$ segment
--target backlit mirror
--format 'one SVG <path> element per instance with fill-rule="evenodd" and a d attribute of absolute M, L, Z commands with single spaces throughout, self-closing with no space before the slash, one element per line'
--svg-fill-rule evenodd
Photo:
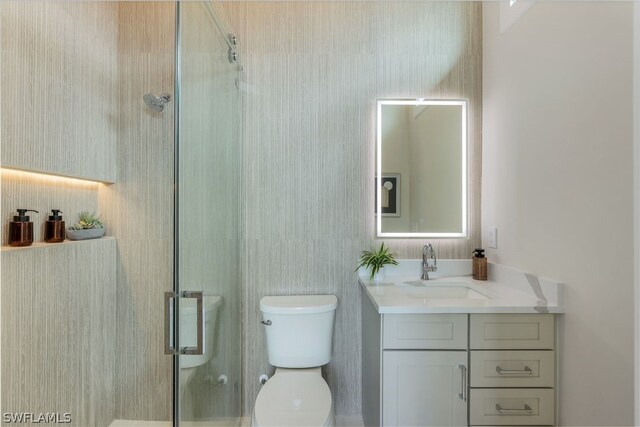
<path fill-rule="evenodd" d="M 467 237 L 467 100 L 409 100 L 379 100 L 377 104 L 377 156 L 376 179 L 376 224 L 378 237 L 424 238 L 429 237 Z"/>

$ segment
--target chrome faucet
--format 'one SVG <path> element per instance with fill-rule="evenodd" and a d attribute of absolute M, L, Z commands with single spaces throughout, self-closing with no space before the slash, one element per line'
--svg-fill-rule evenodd
<path fill-rule="evenodd" d="M 429 280 L 429 272 L 435 272 L 437 269 L 437 260 L 435 250 L 431 244 L 427 243 L 423 248 L 422 276 L 421 277 L 422 280 Z M 429 259 L 433 259 L 433 265 L 429 265 Z"/>

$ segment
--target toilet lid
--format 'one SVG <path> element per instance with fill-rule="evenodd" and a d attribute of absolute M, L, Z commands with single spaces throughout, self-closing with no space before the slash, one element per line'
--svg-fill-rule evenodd
<path fill-rule="evenodd" d="M 257 396 L 254 413 L 255 424 L 261 427 L 266 426 L 324 426 L 331 414 L 332 404 L 332 397 L 328 386 L 321 375 L 311 370 L 308 372 L 278 373 L 265 383 Z"/>

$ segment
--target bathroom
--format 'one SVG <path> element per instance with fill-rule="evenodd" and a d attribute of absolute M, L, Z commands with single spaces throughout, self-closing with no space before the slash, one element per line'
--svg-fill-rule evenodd
<path fill-rule="evenodd" d="M 3 0 L 0 4 L 0 141 L 2 236 L 0 291 L 0 402 L 3 424 L 34 421 L 44 414 L 77 426 L 251 425 L 258 393 L 273 379 L 260 304 L 264 296 L 333 295 L 337 298 L 329 361 L 321 369 L 330 393 L 335 425 L 371 425 L 366 359 L 371 353 L 363 344 L 367 298 L 363 276 L 355 272 L 361 253 L 385 243 L 399 260 L 419 265 L 427 242 L 432 245 L 440 274 L 458 261 L 470 268 L 473 250 L 483 247 L 491 267 L 503 266 L 563 284 L 564 301 L 554 318 L 555 367 L 553 425 L 640 425 L 639 301 L 640 289 L 640 7 L 634 2 L 508 1 L 144 1 L 63 2 Z M 379 236 L 376 204 L 378 100 L 466 100 L 465 230 L 461 237 Z M 95 213 L 104 225 L 102 238 L 46 243 L 52 209 L 60 210 L 67 229 L 77 223 L 81 212 Z M 33 225 L 31 246 L 9 246 L 13 217 L 28 216 Z M 183 325 L 195 325 L 201 312 L 206 357 L 179 353 L 198 344 Z M 20 216 L 16 209 L 37 210 Z"/>

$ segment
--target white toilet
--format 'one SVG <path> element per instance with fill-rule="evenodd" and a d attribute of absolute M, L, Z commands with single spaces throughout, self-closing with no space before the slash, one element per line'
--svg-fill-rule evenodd
<path fill-rule="evenodd" d="M 333 326 L 337 301 L 335 295 L 308 295 L 306 296 L 268 296 L 261 299 L 260 304 L 266 336 L 269 363 L 277 368 L 275 374 L 264 384 L 256 399 L 252 420 L 252 426 L 256 427 L 277 426 L 281 427 L 296 426 L 334 426 L 332 398 L 329 387 L 321 375 L 321 366 L 327 364 L 331 360 Z"/>

